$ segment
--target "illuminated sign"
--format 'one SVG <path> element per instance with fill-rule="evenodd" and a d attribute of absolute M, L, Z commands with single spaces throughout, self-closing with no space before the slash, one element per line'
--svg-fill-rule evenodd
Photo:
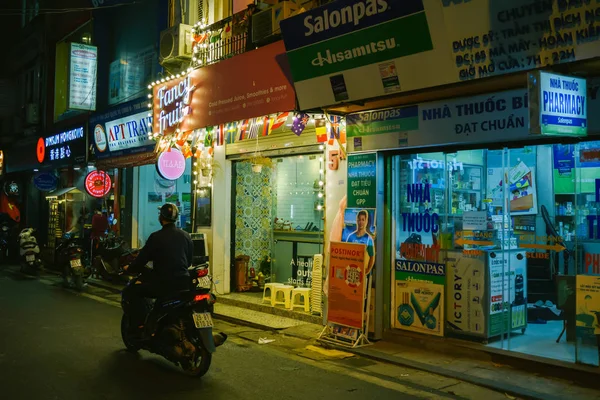
<path fill-rule="evenodd" d="M 157 169 L 160 176 L 164 179 L 173 181 L 178 179 L 182 176 L 185 171 L 185 158 L 179 150 L 175 149 L 171 149 L 164 152 L 159 156 L 157 164 Z"/>
<path fill-rule="evenodd" d="M 78 43 L 71 43 L 70 54 L 69 94 L 69 109 L 78 110 L 94 111 L 96 108 L 96 89 L 97 67 L 97 47 Z"/>
<path fill-rule="evenodd" d="M 545 135 L 580 136 L 587 136 L 587 85 L 585 79 L 570 77 L 541 71 L 537 71 L 529 75 L 529 95 L 531 99 L 530 107 L 530 132 Z"/>
<path fill-rule="evenodd" d="M 44 138 L 40 138 L 36 147 L 36 151 L 37 159 L 40 164 L 70 164 L 74 162 L 84 162 L 86 151 L 86 140 L 83 126 L 74 129 L 70 130 Z"/>
<path fill-rule="evenodd" d="M 106 172 L 102 171 L 92 171 L 86 176 L 85 181 L 85 188 L 88 194 L 94 197 L 99 198 L 106 196 L 111 190 L 112 184 L 110 177 Z"/>
<path fill-rule="evenodd" d="M 148 116 L 148 112 L 142 112 L 137 114 L 107 122 L 104 130 L 101 125 L 97 125 L 94 134 L 95 145 L 99 152 L 105 152 L 107 145 L 110 152 L 145 146 L 153 143 L 149 137 L 150 125 L 153 118 Z"/>
<path fill-rule="evenodd" d="M 155 90 L 155 107 L 160 134 L 164 135 L 172 133 L 176 130 L 178 126 L 184 122 L 186 116 L 190 114 L 190 110 L 191 94 L 195 88 L 192 84 L 191 75 L 185 77 L 159 86 Z"/>

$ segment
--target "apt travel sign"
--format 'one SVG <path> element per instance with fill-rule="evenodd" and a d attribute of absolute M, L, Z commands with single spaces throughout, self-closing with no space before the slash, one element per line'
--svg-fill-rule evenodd
<path fill-rule="evenodd" d="M 381 94 L 399 92 L 403 83 L 399 80 L 396 61 L 401 58 L 434 49 L 422 0 L 339 0 L 284 20 L 280 24 L 294 82 L 297 90 L 307 89 L 315 85 L 329 87 L 329 97 L 336 102 L 350 101 L 364 97 L 354 78 L 355 74 L 360 74 L 369 82 L 363 82 L 380 86 Z M 307 96 L 298 96 L 302 109 L 320 105 L 319 95 L 311 97 L 307 90 Z M 349 70 L 353 71 L 351 75 L 347 74 Z"/>
<path fill-rule="evenodd" d="M 588 127 L 587 114 L 587 89 L 586 80 L 542 71 L 536 71 L 529 74 L 529 95 L 531 99 L 530 110 L 530 131 L 535 134 L 569 136 L 586 136 Z"/>

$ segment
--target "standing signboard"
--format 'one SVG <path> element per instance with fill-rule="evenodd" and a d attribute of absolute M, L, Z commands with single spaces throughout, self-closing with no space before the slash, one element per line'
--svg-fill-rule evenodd
<path fill-rule="evenodd" d="M 330 242 L 329 259 L 329 286 L 327 324 L 318 339 L 354 347 L 369 344 L 366 334 L 369 306 L 365 307 L 365 299 L 369 298 L 366 275 L 366 262 L 365 257 L 366 245 L 357 243 Z"/>

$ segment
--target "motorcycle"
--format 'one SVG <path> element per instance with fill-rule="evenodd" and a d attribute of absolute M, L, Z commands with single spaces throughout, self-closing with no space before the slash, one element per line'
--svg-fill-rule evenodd
<path fill-rule="evenodd" d="M 143 349 L 162 356 L 182 368 L 188 375 L 199 377 L 205 375 L 211 365 L 212 355 L 220 345 L 224 343 L 228 336 L 223 333 L 212 335 L 213 322 L 212 318 L 216 296 L 211 292 L 212 286 L 212 281 L 208 274 L 207 264 L 201 266 L 191 267 L 189 271 L 192 281 L 193 289 L 175 294 L 169 297 L 157 299 L 153 302 L 147 299 L 144 319 L 152 312 L 157 317 L 154 332 L 140 336 L 140 328 L 132 325 L 135 310 L 131 302 L 131 288 L 138 282 L 144 282 L 146 271 L 129 281 L 122 293 L 122 299 L 121 303 L 123 311 L 121 323 L 121 334 L 125 347 L 133 353 Z"/>
<path fill-rule="evenodd" d="M 58 256 L 59 265 L 63 267 L 63 284 L 67 287 L 73 287 L 80 291 L 83 289 L 86 277 L 87 279 L 91 273 L 90 269 L 87 267 L 86 256 L 83 246 L 80 244 L 78 239 L 66 233 L 56 249 Z"/>
<path fill-rule="evenodd" d="M 129 249 L 126 242 L 122 238 L 111 234 L 107 238 L 97 239 L 97 244 L 93 251 L 93 274 L 109 281 L 118 280 L 123 280 L 126 282 L 134 277 L 123 272 L 123 267 L 130 264 L 138 255 L 139 250 L 133 250 Z"/>
<path fill-rule="evenodd" d="M 42 267 L 42 263 L 39 256 L 40 250 L 36 237 L 34 235 L 35 230 L 32 228 L 24 228 L 19 235 L 19 247 L 21 270 L 22 273 L 39 273 Z"/>

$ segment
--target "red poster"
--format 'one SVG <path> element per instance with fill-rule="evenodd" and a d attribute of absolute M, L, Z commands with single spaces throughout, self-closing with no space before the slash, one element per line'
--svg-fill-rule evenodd
<path fill-rule="evenodd" d="M 184 77 L 162 83 L 153 87 L 153 131 L 163 134 L 172 134 L 179 128 L 182 132 L 291 110 L 295 109 L 295 92 L 289 78 L 289 65 L 282 40 L 261 48 L 242 54 L 216 64 L 196 69 Z"/>
<path fill-rule="evenodd" d="M 366 248 L 365 244 L 352 243 L 330 242 L 328 314 L 328 322 L 359 329 L 363 329 L 363 316 L 366 285 L 365 272 L 365 254 Z"/>

